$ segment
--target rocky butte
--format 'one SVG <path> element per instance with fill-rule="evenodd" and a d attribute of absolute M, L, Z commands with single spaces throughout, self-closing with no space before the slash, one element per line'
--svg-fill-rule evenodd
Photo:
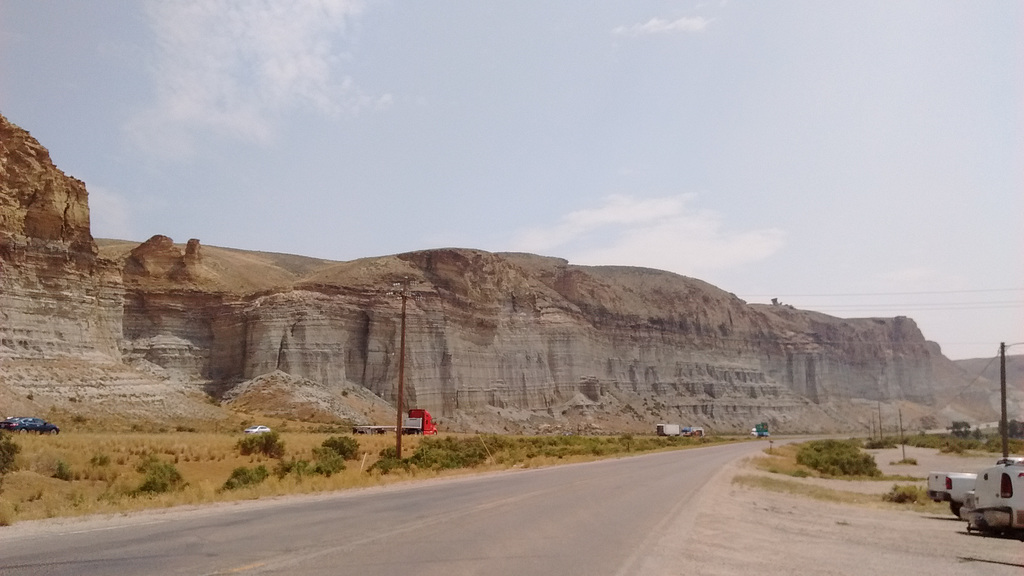
<path fill-rule="evenodd" d="M 843 319 L 781 305 L 754 305 L 700 280 L 647 268 L 574 266 L 559 258 L 464 249 L 439 249 L 343 262 L 204 246 L 194 238 L 183 246 L 159 234 L 142 243 L 94 239 L 90 234 L 88 198 L 84 184 L 55 168 L 47 151 L 26 132 L 0 117 L 0 402 L 11 412 L 44 412 L 53 407 L 87 415 L 105 414 L 154 419 L 221 419 L 225 407 L 303 419 L 389 422 L 388 404 L 396 399 L 402 291 L 407 297 L 406 404 L 430 409 L 449 430 L 530 432 L 564 430 L 651 431 L 655 422 L 675 422 L 723 431 L 746 431 L 754 422 L 767 421 L 778 431 L 868 431 L 884 404 L 886 427 L 894 426 L 897 405 L 912 429 L 915 417 L 995 419 L 990 390 L 963 391 L 970 380 L 907 317 Z"/>

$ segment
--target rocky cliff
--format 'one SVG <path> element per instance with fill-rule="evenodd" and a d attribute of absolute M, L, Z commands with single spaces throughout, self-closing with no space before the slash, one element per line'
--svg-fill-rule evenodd
<path fill-rule="evenodd" d="M 98 250 L 90 233 L 87 194 L 84 183 L 64 174 L 54 166 L 47 151 L 26 132 L 0 117 L 0 322 L 0 356 L 54 357 L 64 355 L 95 355 L 118 358 L 121 333 L 123 295 L 119 270 L 112 263 L 98 259 Z"/>
<path fill-rule="evenodd" d="M 395 400 L 403 297 L 406 305 L 406 402 L 430 409 L 455 427 L 524 430 L 567 425 L 646 431 L 654 421 L 674 421 L 737 430 L 764 419 L 794 430 L 846 429 L 865 425 L 864 404 L 901 402 L 920 407 L 921 415 L 966 379 L 907 318 L 841 319 L 784 306 L 752 305 L 700 280 L 650 269 L 576 266 L 557 258 L 463 249 L 443 249 L 343 262 L 208 247 L 193 238 L 184 247 L 161 235 L 141 244 L 92 240 L 84 184 L 61 173 L 30 135 L 0 118 L 0 288 L 2 352 L 9 360 L 91 358 L 156 374 L 165 385 L 198 386 L 231 400 L 243 386 L 250 403 L 254 386 L 272 374 L 276 391 L 286 379 L 315 384 L 319 406 L 331 406 L 324 393 L 338 399 L 357 389 Z M 33 382 L 22 377 L 19 390 L 30 390 Z"/>

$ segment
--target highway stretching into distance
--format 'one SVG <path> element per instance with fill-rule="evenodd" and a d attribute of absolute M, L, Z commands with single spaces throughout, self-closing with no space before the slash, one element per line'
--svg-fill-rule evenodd
<path fill-rule="evenodd" d="M 392 576 L 397 574 L 436 575 L 641 575 L 641 565 L 658 554 L 655 543 L 667 526 L 692 520 L 703 487 L 726 463 L 761 450 L 764 444 L 750 442 L 537 469 L 521 470 L 327 494 L 211 506 L 184 511 L 151 512 L 93 520 L 27 523 L 0 528 L 0 575 L 67 576 L 274 574 Z"/>

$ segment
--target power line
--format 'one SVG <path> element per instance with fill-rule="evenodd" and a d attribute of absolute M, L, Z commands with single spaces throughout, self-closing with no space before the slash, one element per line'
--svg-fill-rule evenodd
<path fill-rule="evenodd" d="M 958 294 L 981 293 L 1010 292 L 1024 292 L 1024 288 L 999 288 L 995 289 L 976 289 L 958 290 L 924 291 L 886 292 L 844 293 L 798 294 L 744 294 L 743 296 L 749 298 L 767 298 L 774 297 L 778 298 L 815 297 L 856 297 L 879 296 L 922 295 Z"/>
<path fill-rule="evenodd" d="M 1024 302 L 1008 301 L 1001 301 L 997 302 L 954 302 L 944 303 L 940 302 L 934 303 L 890 303 L 868 304 L 806 304 L 808 310 L 856 311 L 861 310 L 889 310 L 893 311 L 908 310 L 971 310 L 994 309 L 1007 309 L 1024 307 Z"/>

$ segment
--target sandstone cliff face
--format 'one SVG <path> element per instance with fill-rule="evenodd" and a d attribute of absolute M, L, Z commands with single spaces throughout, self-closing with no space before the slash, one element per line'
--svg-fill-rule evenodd
<path fill-rule="evenodd" d="M 907 318 L 845 320 L 779 306 L 752 306 L 704 282 L 650 269 L 573 267 L 562 260 L 517 254 L 494 254 L 471 250 L 433 250 L 327 266 L 284 289 L 212 299 L 209 294 L 139 288 L 126 307 L 126 325 L 135 323 L 131 318 L 159 318 L 145 330 L 125 330 L 130 342 L 159 337 L 180 343 L 172 357 L 194 359 L 195 372 L 208 379 L 227 382 L 248 380 L 278 370 L 338 389 L 355 383 L 389 400 L 394 400 L 397 379 L 401 297 L 395 283 L 408 282 L 407 318 L 406 403 L 425 407 L 441 417 L 506 408 L 552 416 L 625 411 L 635 421 L 675 420 L 738 428 L 755 419 L 797 422 L 835 402 L 854 400 L 933 402 L 937 386 L 933 365 L 946 361 Z M 172 360 L 151 356 L 150 360 L 167 366 Z"/>
<path fill-rule="evenodd" d="M 183 247 L 160 235 L 140 245 L 117 241 L 94 242 L 89 234 L 85 186 L 55 169 L 44 148 L 0 116 L 0 336 L 7 358 L 97 357 L 157 372 L 162 380 L 227 392 L 227 398 L 250 398 L 272 373 L 275 391 L 291 381 L 313 383 L 305 411 L 333 406 L 355 386 L 392 402 L 396 396 L 403 287 L 407 306 L 406 401 L 455 422 L 477 422 L 485 415 L 511 422 L 535 418 L 593 424 L 620 430 L 649 430 L 651 422 L 672 421 L 737 430 L 764 419 L 792 430 L 827 430 L 858 425 L 850 403 L 906 401 L 928 406 L 942 393 L 963 385 L 962 376 L 907 318 L 845 320 L 783 306 L 752 305 L 700 280 L 649 269 L 575 266 L 557 258 L 448 248 L 343 263 L 207 247 L 194 238 Z"/>
<path fill-rule="evenodd" d="M 57 357 L 64 355 L 102 356 L 118 359 L 122 312 L 122 290 L 119 270 L 111 263 L 98 260 L 96 246 L 90 234 L 87 196 L 84 184 L 63 174 L 51 162 L 48 152 L 27 133 L 0 116 L 0 353 L 7 356 Z"/>

